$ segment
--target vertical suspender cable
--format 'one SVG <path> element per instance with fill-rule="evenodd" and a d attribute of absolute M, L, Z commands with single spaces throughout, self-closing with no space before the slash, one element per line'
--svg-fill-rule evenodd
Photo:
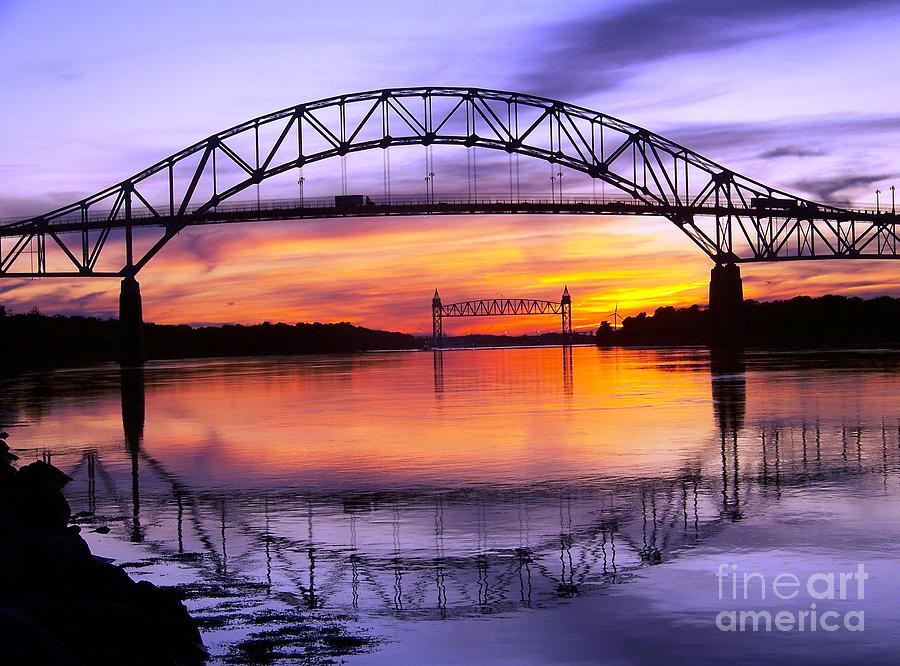
<path fill-rule="evenodd" d="M 551 198 L 551 202 L 555 203 L 555 180 L 554 167 L 553 163 L 548 164 L 550 168 Z"/>
<path fill-rule="evenodd" d="M 260 164 L 259 135 L 259 126 L 257 122 L 254 126 L 255 156 L 255 165 L 256 169 L 255 174 L 259 174 Z M 260 210 L 260 181 L 256 181 L 257 207 L 257 214 Z"/>
<path fill-rule="evenodd" d="M 515 155 L 516 184 L 516 194 L 517 198 L 521 198 L 520 183 L 520 171 L 519 154 L 518 151 Z"/>
<path fill-rule="evenodd" d="M 477 170 L 477 147 L 473 146 L 472 151 L 473 179 L 473 191 L 476 202 L 478 197 Z"/>
<path fill-rule="evenodd" d="M 472 197 L 472 189 L 471 148 L 466 146 L 467 168 L 467 179 L 468 195 L 468 199 L 471 203 Z"/>

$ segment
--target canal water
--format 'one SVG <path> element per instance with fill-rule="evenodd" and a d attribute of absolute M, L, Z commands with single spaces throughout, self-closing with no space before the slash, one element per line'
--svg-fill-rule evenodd
<path fill-rule="evenodd" d="M 216 663 L 303 663 L 345 659 L 350 663 L 700 663 L 714 659 L 742 663 L 895 663 L 900 646 L 900 352 L 879 350 L 750 353 L 719 358 L 702 349 L 634 350 L 555 347 L 154 362 L 141 371 L 108 366 L 56 371 L 3 380 L 0 418 L 22 463 L 47 457 L 74 479 L 65 491 L 92 551 L 121 563 L 132 577 L 181 588 Z"/>

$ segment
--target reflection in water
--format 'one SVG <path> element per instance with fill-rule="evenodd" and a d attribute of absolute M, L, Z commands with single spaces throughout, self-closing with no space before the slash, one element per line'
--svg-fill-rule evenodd
<path fill-rule="evenodd" d="M 155 505 L 154 524 L 173 520 L 177 539 L 169 545 L 163 539 L 148 545 L 158 558 L 184 554 L 186 535 L 207 554 L 194 562 L 202 579 L 229 584 L 252 581 L 264 569 L 267 593 L 279 587 L 271 581 L 279 578 L 300 595 L 304 608 L 349 606 L 374 612 L 437 611 L 439 616 L 485 610 L 511 610 L 518 606 L 545 605 L 555 598 L 577 596 L 585 586 L 615 582 L 618 577 L 645 564 L 658 564 L 742 517 L 737 475 L 739 450 L 722 448 L 722 479 L 691 474 L 644 480 L 600 480 L 567 490 L 523 487 L 502 493 L 487 489 L 431 493 L 390 493 L 367 495 L 363 502 L 337 504 L 330 498 L 268 497 L 261 507 L 255 495 L 196 494 L 179 487 L 162 463 L 142 451 L 134 458 L 172 489 L 144 489 L 146 503 Z M 764 473 L 754 481 L 759 485 L 797 483 L 798 477 Z M 797 434 L 794 428 L 759 431 L 760 443 L 778 441 L 784 432 Z M 855 476 L 857 469 L 841 467 L 833 458 L 829 468 L 833 478 Z M 820 433 L 819 444 L 832 451 L 840 445 L 840 436 L 822 441 Z M 137 474 L 132 474 L 133 503 L 139 504 Z M 273 520 L 269 506 L 276 501 L 281 515 Z M 759 461 L 765 471 L 767 457 L 781 458 L 770 450 Z M 101 506 L 112 516 L 119 507 L 108 506 L 101 496 Z M 446 542 L 447 523 L 456 541 Z M 259 568 L 256 559 L 263 552 L 266 566 Z M 187 530 L 184 523 L 186 506 L 190 515 Z M 721 509 L 716 509 L 715 496 L 721 497 Z M 757 493 L 756 503 L 768 499 Z"/>
<path fill-rule="evenodd" d="M 121 382 L 121 396 L 122 424 L 126 448 L 129 454 L 131 465 L 132 508 L 132 528 L 131 537 L 133 541 L 138 542 L 144 540 L 140 522 L 140 471 L 139 458 L 144 431 L 145 421 L 145 383 L 144 372 L 142 368 L 122 368 L 120 372 Z"/>
<path fill-rule="evenodd" d="M 434 391 L 436 395 L 442 394 L 444 390 L 443 350 L 436 349 L 432 351 L 433 357 L 433 371 Z"/>
<path fill-rule="evenodd" d="M 573 384 L 574 373 L 573 368 L 573 345 L 565 344 L 559 347 L 562 356 L 559 368 L 562 380 L 561 384 L 565 398 L 572 398 L 574 389 Z M 433 368 L 433 377 L 434 391 L 435 395 L 439 395 L 443 393 L 445 389 L 444 356 L 444 350 L 435 348 L 432 352 Z M 489 349 L 482 351 L 492 351 Z"/>
<path fill-rule="evenodd" d="M 722 472 L 722 513 L 734 522 L 742 518 L 740 503 L 740 483 L 738 445 L 739 433 L 743 427 L 746 408 L 746 365 L 743 351 L 712 350 L 710 364 L 713 408 L 720 437 Z"/>
<path fill-rule="evenodd" d="M 119 381 L 124 446 L 93 413 L 112 415 L 107 399 L 116 382 L 100 382 L 95 394 L 82 401 L 55 400 L 15 436 L 50 456 L 73 476 L 71 502 L 96 516 L 85 524 L 111 527 L 110 535 L 89 534 L 99 552 L 130 563 L 136 575 L 187 587 L 194 612 L 207 626 L 207 642 L 220 652 L 257 629 L 253 617 L 280 617 L 298 610 L 350 612 L 355 621 L 377 628 L 390 621 L 445 620 L 537 609 L 549 612 L 564 600 L 581 599 L 631 579 L 644 568 L 681 559 L 734 524 L 765 514 L 786 489 L 829 483 L 865 490 L 875 474 L 882 493 L 897 470 L 900 425 L 889 397 L 896 388 L 896 360 L 866 376 L 865 393 L 853 374 L 790 367 L 780 372 L 743 356 L 705 358 L 700 352 L 631 352 L 565 347 L 552 349 L 443 352 L 297 361 L 281 366 L 264 361 L 215 367 L 195 366 L 122 370 Z M 81 442 L 66 444 L 54 424 L 60 417 L 85 426 Z M 118 489 L 130 479 L 130 498 Z"/>

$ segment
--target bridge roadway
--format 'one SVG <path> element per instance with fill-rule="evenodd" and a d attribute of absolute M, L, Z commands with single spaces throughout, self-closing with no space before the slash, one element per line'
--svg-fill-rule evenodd
<path fill-rule="evenodd" d="M 593 196 L 588 194 L 556 195 L 537 193 L 516 195 L 502 194 L 484 194 L 471 196 L 462 194 L 366 196 L 366 203 L 338 205 L 335 197 L 269 199 L 228 202 L 197 214 L 190 208 L 181 215 L 166 215 L 144 210 L 133 210 L 128 222 L 123 211 L 96 211 L 89 215 L 73 214 L 48 220 L 43 231 L 56 234 L 121 229 L 127 227 L 168 227 L 187 222 L 188 226 L 261 221 L 308 220 L 353 217 L 495 214 L 639 215 L 663 217 L 671 213 L 673 202 L 653 204 L 628 197 Z M 888 210 L 877 211 L 867 207 L 847 208 L 826 204 L 812 208 L 792 208 L 735 205 L 728 206 L 706 203 L 687 207 L 689 214 L 699 216 L 750 216 L 777 219 L 793 218 L 842 222 L 861 221 L 895 223 L 895 217 Z M 0 224 L 0 237 L 19 237 L 26 233 L 35 231 L 35 221 L 31 219 Z"/>

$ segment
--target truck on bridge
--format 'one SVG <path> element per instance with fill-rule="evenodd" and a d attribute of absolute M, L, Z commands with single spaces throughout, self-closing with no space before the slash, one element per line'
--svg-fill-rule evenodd
<path fill-rule="evenodd" d="M 368 195 L 354 194 L 347 194 L 343 195 L 335 195 L 335 207 L 340 208 L 356 207 L 361 206 L 374 205 L 374 203 Z"/>

